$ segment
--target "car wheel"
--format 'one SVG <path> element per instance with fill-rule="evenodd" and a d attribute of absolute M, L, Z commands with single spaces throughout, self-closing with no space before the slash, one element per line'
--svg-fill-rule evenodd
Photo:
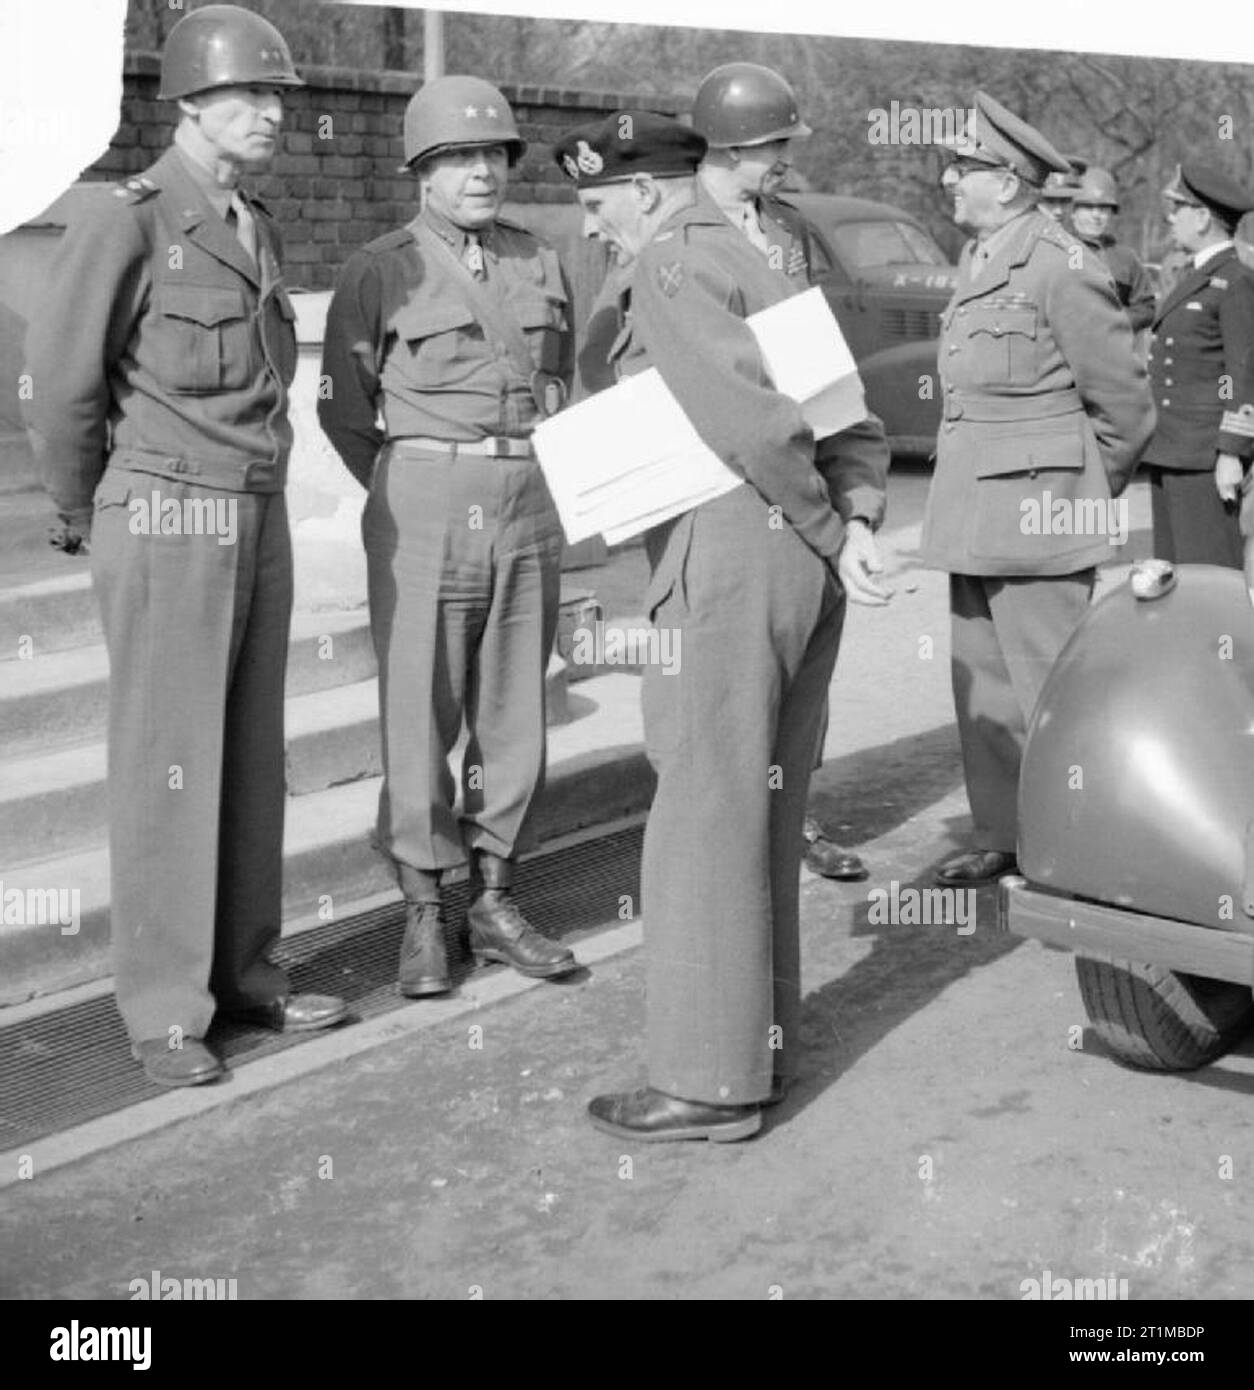
<path fill-rule="evenodd" d="M 1249 986 L 1170 971 L 1155 965 L 1077 955 L 1076 970 L 1085 1009 L 1097 1035 L 1118 1061 L 1137 1068 L 1167 1071 L 1193 1070 L 1214 1060 L 1238 1042 L 1254 1022 L 1254 997 Z"/>

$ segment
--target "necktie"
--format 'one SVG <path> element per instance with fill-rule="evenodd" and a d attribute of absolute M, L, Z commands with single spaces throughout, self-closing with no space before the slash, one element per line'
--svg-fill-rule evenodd
<path fill-rule="evenodd" d="M 748 201 L 743 204 L 741 216 L 741 226 L 744 233 L 751 243 L 765 254 L 769 248 L 769 242 L 760 224 L 756 206 L 752 201 Z"/>
<path fill-rule="evenodd" d="M 227 217 L 228 226 L 232 226 L 242 247 L 251 258 L 256 262 L 257 254 L 255 219 L 237 191 L 232 191 Z"/>
<path fill-rule="evenodd" d="M 486 266 L 484 252 L 479 237 L 476 233 L 466 233 L 465 263 L 476 280 L 486 280 Z"/>

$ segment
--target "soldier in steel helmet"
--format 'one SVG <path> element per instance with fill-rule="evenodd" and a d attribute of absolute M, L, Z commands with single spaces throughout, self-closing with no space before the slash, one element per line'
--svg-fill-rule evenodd
<path fill-rule="evenodd" d="M 554 151 L 584 205 L 586 233 L 608 241 L 631 274 L 619 301 L 621 331 L 610 354 L 616 372 L 626 377 L 655 368 L 707 446 L 744 482 L 646 533 L 651 574 L 643 605 L 653 623 L 682 635 L 683 666 L 669 674 L 654 664 L 644 670 L 645 743 L 659 779 L 645 834 L 642 885 L 646 938 L 647 1086 L 595 1097 L 588 1108 L 594 1125 L 623 1139 L 648 1141 L 742 1139 L 761 1128 L 761 1106 L 780 1099 L 797 1066 L 800 1039 L 799 874 L 807 791 L 840 632 L 849 533 L 814 462 L 814 438 L 795 401 L 773 389 L 746 317 L 788 298 L 790 286 L 709 198 L 699 197 L 696 173 L 707 143 L 693 128 L 645 112 L 624 111 L 567 132 Z"/>
<path fill-rule="evenodd" d="M 1039 208 L 1056 222 L 1065 226 L 1068 221 L 1074 194 L 1078 185 L 1077 177 L 1070 168 L 1065 172 L 1054 170 L 1047 175 L 1041 189 L 1038 201 Z"/>
<path fill-rule="evenodd" d="M 802 120 L 794 92 L 786 80 L 774 70 L 754 63 L 736 62 L 715 68 L 700 83 L 693 106 L 693 127 L 706 138 L 709 147 L 698 175 L 702 197 L 712 200 L 795 291 L 813 284 L 817 268 L 811 231 L 799 209 L 778 194 L 792 164 L 791 143 L 812 133 Z M 833 505 L 846 524 L 847 595 L 852 601 L 880 605 L 886 600 L 874 577 L 883 571 L 873 535 L 883 521 L 890 456 L 881 421 L 872 416 L 819 442 L 816 461 L 827 482 Z M 805 862 L 814 872 L 834 879 L 859 879 L 867 874 L 861 858 L 831 841 L 815 816 L 807 815 L 804 826 Z M 816 766 L 820 766 L 827 727 L 826 713 L 819 734 Z"/>
<path fill-rule="evenodd" d="M 501 961 L 532 977 L 554 978 L 578 967 L 570 950 L 534 930 L 511 895 L 514 867 L 543 780 L 545 753 L 544 673 L 555 635 L 563 533 L 529 438 L 537 421 L 561 408 L 574 357 L 568 291 L 554 250 L 500 214 L 510 170 L 526 148 L 500 90 L 475 76 L 446 76 L 427 83 L 410 101 L 404 120 L 405 161 L 416 177 L 421 207 L 411 223 L 364 246 L 344 267 L 328 313 L 323 368 L 331 389 L 319 404 L 320 422 L 346 465 L 369 494 L 363 518 L 372 632 L 377 655 L 385 779 L 379 806 L 378 841 L 392 859 L 408 907 L 398 980 L 407 997 L 444 993 L 451 988 L 442 897 L 442 876 L 470 858 L 469 946 L 477 961 Z M 462 764 L 462 806 L 458 814 L 447 761 L 465 721 L 469 736 Z"/>
<path fill-rule="evenodd" d="M 1254 207 L 1254 196 L 1225 170 L 1202 160 L 1183 163 L 1164 194 L 1164 211 L 1174 246 L 1189 256 L 1178 279 L 1159 304 L 1152 326 L 1149 366 L 1159 423 L 1142 460 L 1150 476 L 1155 556 L 1175 562 L 1243 566 L 1242 525 L 1233 510 L 1238 494 L 1250 492 L 1249 468 L 1254 455 L 1254 274 L 1238 257 L 1233 234 L 1243 214 Z"/>
<path fill-rule="evenodd" d="M 1119 297 L 1135 333 L 1147 328 L 1154 318 L 1156 299 L 1151 279 L 1136 253 L 1118 241 L 1111 230 L 1113 220 L 1119 209 L 1118 187 L 1112 174 L 1104 168 L 1089 165 L 1072 197 L 1071 223 L 1077 238 L 1097 253 L 1110 271 Z"/>
<path fill-rule="evenodd" d="M 317 1029 L 345 1017 L 340 998 L 292 993 L 285 973 L 267 958 L 280 933 L 284 802 L 284 682 L 292 591 L 290 540 L 283 491 L 292 435 L 286 408 L 296 363 L 294 313 L 281 279 L 279 234 L 265 207 L 241 187 L 241 176 L 264 168 L 277 149 L 284 93 L 301 85 L 282 35 L 267 21 L 233 5 L 207 5 L 171 29 L 162 58 L 160 96 L 179 105 L 174 144 L 152 167 L 70 221 L 26 348 L 35 387 L 29 413 L 33 446 L 62 522 L 54 541 L 72 554 L 89 548 L 110 662 L 109 773 L 112 944 L 118 1004 L 137 1056 L 154 1082 L 175 1087 L 213 1080 L 224 1068 L 203 1040 L 216 1011 L 279 1029 Z"/>
<path fill-rule="evenodd" d="M 954 199 L 954 221 L 973 233 L 960 258 L 955 292 L 942 318 L 939 356 L 944 408 L 921 542 L 923 562 L 950 573 L 953 687 L 975 835 L 973 848 L 945 860 L 935 875 L 942 885 L 965 886 L 995 879 L 1015 867 L 1020 757 L 1028 722 L 1049 669 L 1090 603 L 1097 564 L 1112 557 L 1111 499 L 1123 491 L 1155 421 L 1148 382 L 1107 270 L 1075 237 L 1033 206 L 1049 171 L 1066 172 L 1070 164 L 1040 133 L 983 92 L 976 94 L 976 128 L 955 146 L 941 182 Z"/>

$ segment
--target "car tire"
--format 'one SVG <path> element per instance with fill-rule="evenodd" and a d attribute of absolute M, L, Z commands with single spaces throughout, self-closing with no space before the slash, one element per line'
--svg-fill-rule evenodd
<path fill-rule="evenodd" d="M 1170 971 L 1156 965 L 1077 955 L 1076 970 L 1084 1005 L 1095 1032 L 1117 1061 L 1142 1070 L 1179 1071 L 1195 1069 L 1215 1060 L 1239 1041 L 1254 1023 L 1254 997 L 1249 986 Z"/>

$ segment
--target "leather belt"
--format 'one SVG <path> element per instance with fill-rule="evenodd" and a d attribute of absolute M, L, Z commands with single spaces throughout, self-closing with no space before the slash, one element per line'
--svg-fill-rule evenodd
<path fill-rule="evenodd" d="M 483 439 L 468 442 L 452 441 L 423 437 L 401 437 L 392 441 L 396 446 L 446 453 L 454 457 L 458 454 L 493 457 L 534 458 L 534 451 L 530 440 L 505 436 L 490 436 Z"/>

